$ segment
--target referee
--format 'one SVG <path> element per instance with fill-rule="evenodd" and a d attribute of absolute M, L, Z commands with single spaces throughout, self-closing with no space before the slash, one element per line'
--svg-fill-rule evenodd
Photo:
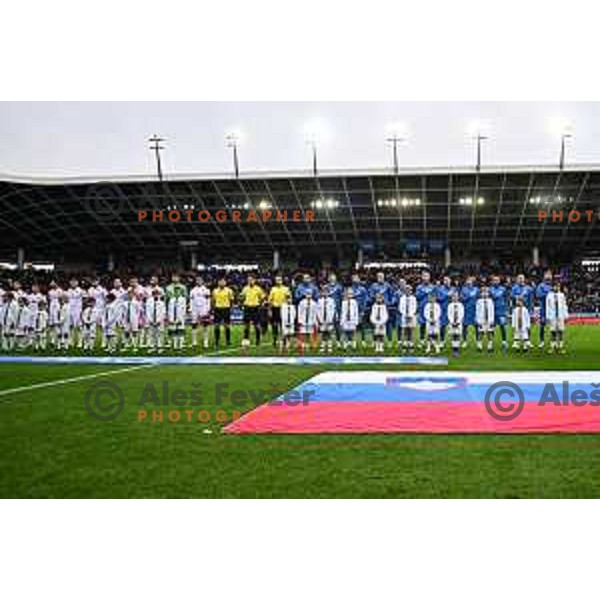
<path fill-rule="evenodd" d="M 231 308 L 233 303 L 234 297 L 233 291 L 228 287 L 224 278 L 218 280 L 218 287 L 213 290 L 212 296 L 214 311 L 215 343 L 217 351 L 219 349 L 221 330 L 222 324 L 225 329 L 225 334 L 227 346 L 231 345 Z"/>
<path fill-rule="evenodd" d="M 254 326 L 257 347 L 260 343 L 261 337 L 260 314 L 260 308 L 265 298 L 265 293 L 261 287 L 257 284 L 254 276 L 248 276 L 247 285 L 242 289 L 241 296 L 243 305 L 244 317 L 244 344 L 249 343 L 250 337 L 250 323 Z"/>
<path fill-rule="evenodd" d="M 273 341 L 273 346 L 276 346 L 279 336 L 281 321 L 281 308 L 285 303 L 290 301 L 291 297 L 291 293 L 289 288 L 283 284 L 283 280 L 281 276 L 277 276 L 275 279 L 275 284 L 271 289 L 269 294 L 268 301 L 270 308 L 270 316 Z"/>

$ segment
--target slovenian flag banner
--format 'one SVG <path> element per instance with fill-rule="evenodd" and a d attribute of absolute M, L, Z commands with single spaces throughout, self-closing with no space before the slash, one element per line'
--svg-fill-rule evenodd
<path fill-rule="evenodd" d="M 600 432 L 600 372 L 542 372 L 516 373 L 506 372 L 470 373 L 433 372 L 330 371 L 316 376 L 272 401 L 249 412 L 227 426 L 224 432 L 237 434 L 282 433 L 530 433 L 556 432 L 575 433 Z"/>

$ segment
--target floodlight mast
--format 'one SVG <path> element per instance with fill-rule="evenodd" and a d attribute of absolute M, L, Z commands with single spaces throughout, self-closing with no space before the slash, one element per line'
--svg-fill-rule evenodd
<path fill-rule="evenodd" d="M 149 148 L 155 152 L 156 163 L 158 178 L 161 183 L 163 182 L 163 174 L 161 160 L 161 156 L 160 151 L 164 150 L 164 146 L 161 146 L 161 143 L 167 141 L 163 138 L 159 138 L 156 134 L 148 140 L 151 144 Z"/>
<path fill-rule="evenodd" d="M 566 144 L 566 139 L 573 139 L 573 134 L 566 132 L 561 133 L 561 144 L 559 164 L 559 168 L 561 172 L 563 171 L 565 166 Z"/>
<path fill-rule="evenodd" d="M 317 147 L 317 143 L 316 139 L 312 139 L 307 142 L 311 146 L 312 154 L 312 167 L 313 175 L 316 179 L 318 176 L 318 160 Z"/>
<path fill-rule="evenodd" d="M 476 134 L 477 151 L 476 166 L 476 172 L 479 173 L 481 172 L 481 142 L 486 140 L 489 138 L 480 132 Z"/>
<path fill-rule="evenodd" d="M 389 138 L 387 138 L 387 142 L 392 145 L 393 161 L 393 165 L 394 175 L 398 176 L 399 172 L 398 146 L 398 144 L 404 142 L 406 138 L 403 138 L 396 134 L 394 134 Z"/>
<path fill-rule="evenodd" d="M 226 140 L 227 146 L 231 148 L 232 150 L 234 173 L 236 179 L 239 179 L 239 159 L 238 152 L 239 134 L 233 132 L 226 135 Z"/>

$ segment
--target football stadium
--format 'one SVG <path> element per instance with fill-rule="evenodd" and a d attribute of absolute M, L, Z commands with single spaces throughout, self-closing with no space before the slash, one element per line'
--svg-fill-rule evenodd
<path fill-rule="evenodd" d="M 312 171 L 240 173 L 237 166 L 231 173 L 165 176 L 159 167 L 157 176 L 43 178 L 0 176 L 0 497 L 396 498 L 471 497 L 600 497 L 600 398 L 598 370 L 600 286 L 600 165 L 520 166 L 327 170 L 317 169 L 316 156 Z"/>

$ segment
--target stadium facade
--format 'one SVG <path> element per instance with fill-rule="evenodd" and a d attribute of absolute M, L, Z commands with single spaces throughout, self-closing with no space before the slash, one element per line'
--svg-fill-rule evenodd
<path fill-rule="evenodd" d="M 198 263 L 248 262 L 286 264 L 319 264 L 350 265 L 358 261 L 410 259 L 449 261 L 476 259 L 548 259 L 575 260 L 600 255 L 597 237 L 600 231 L 600 164 L 564 167 L 533 166 L 473 168 L 437 168 L 402 170 L 396 176 L 388 170 L 321 171 L 316 177 L 305 171 L 244 174 L 238 178 L 227 175 L 175 175 L 160 181 L 151 177 L 77 178 L 50 179 L 0 176 L 0 260 L 17 262 L 40 261 L 99 269 L 127 264 L 159 263 L 193 267 Z M 183 219 L 174 224 L 167 216 L 172 210 L 200 212 L 265 211 L 314 211 L 314 219 L 259 219 L 255 222 L 211 219 L 206 222 Z M 163 222 L 139 218 L 140 211 L 165 211 Z M 577 222 L 568 218 L 572 212 L 582 215 Z M 540 220 L 540 210 L 549 216 Z"/>

